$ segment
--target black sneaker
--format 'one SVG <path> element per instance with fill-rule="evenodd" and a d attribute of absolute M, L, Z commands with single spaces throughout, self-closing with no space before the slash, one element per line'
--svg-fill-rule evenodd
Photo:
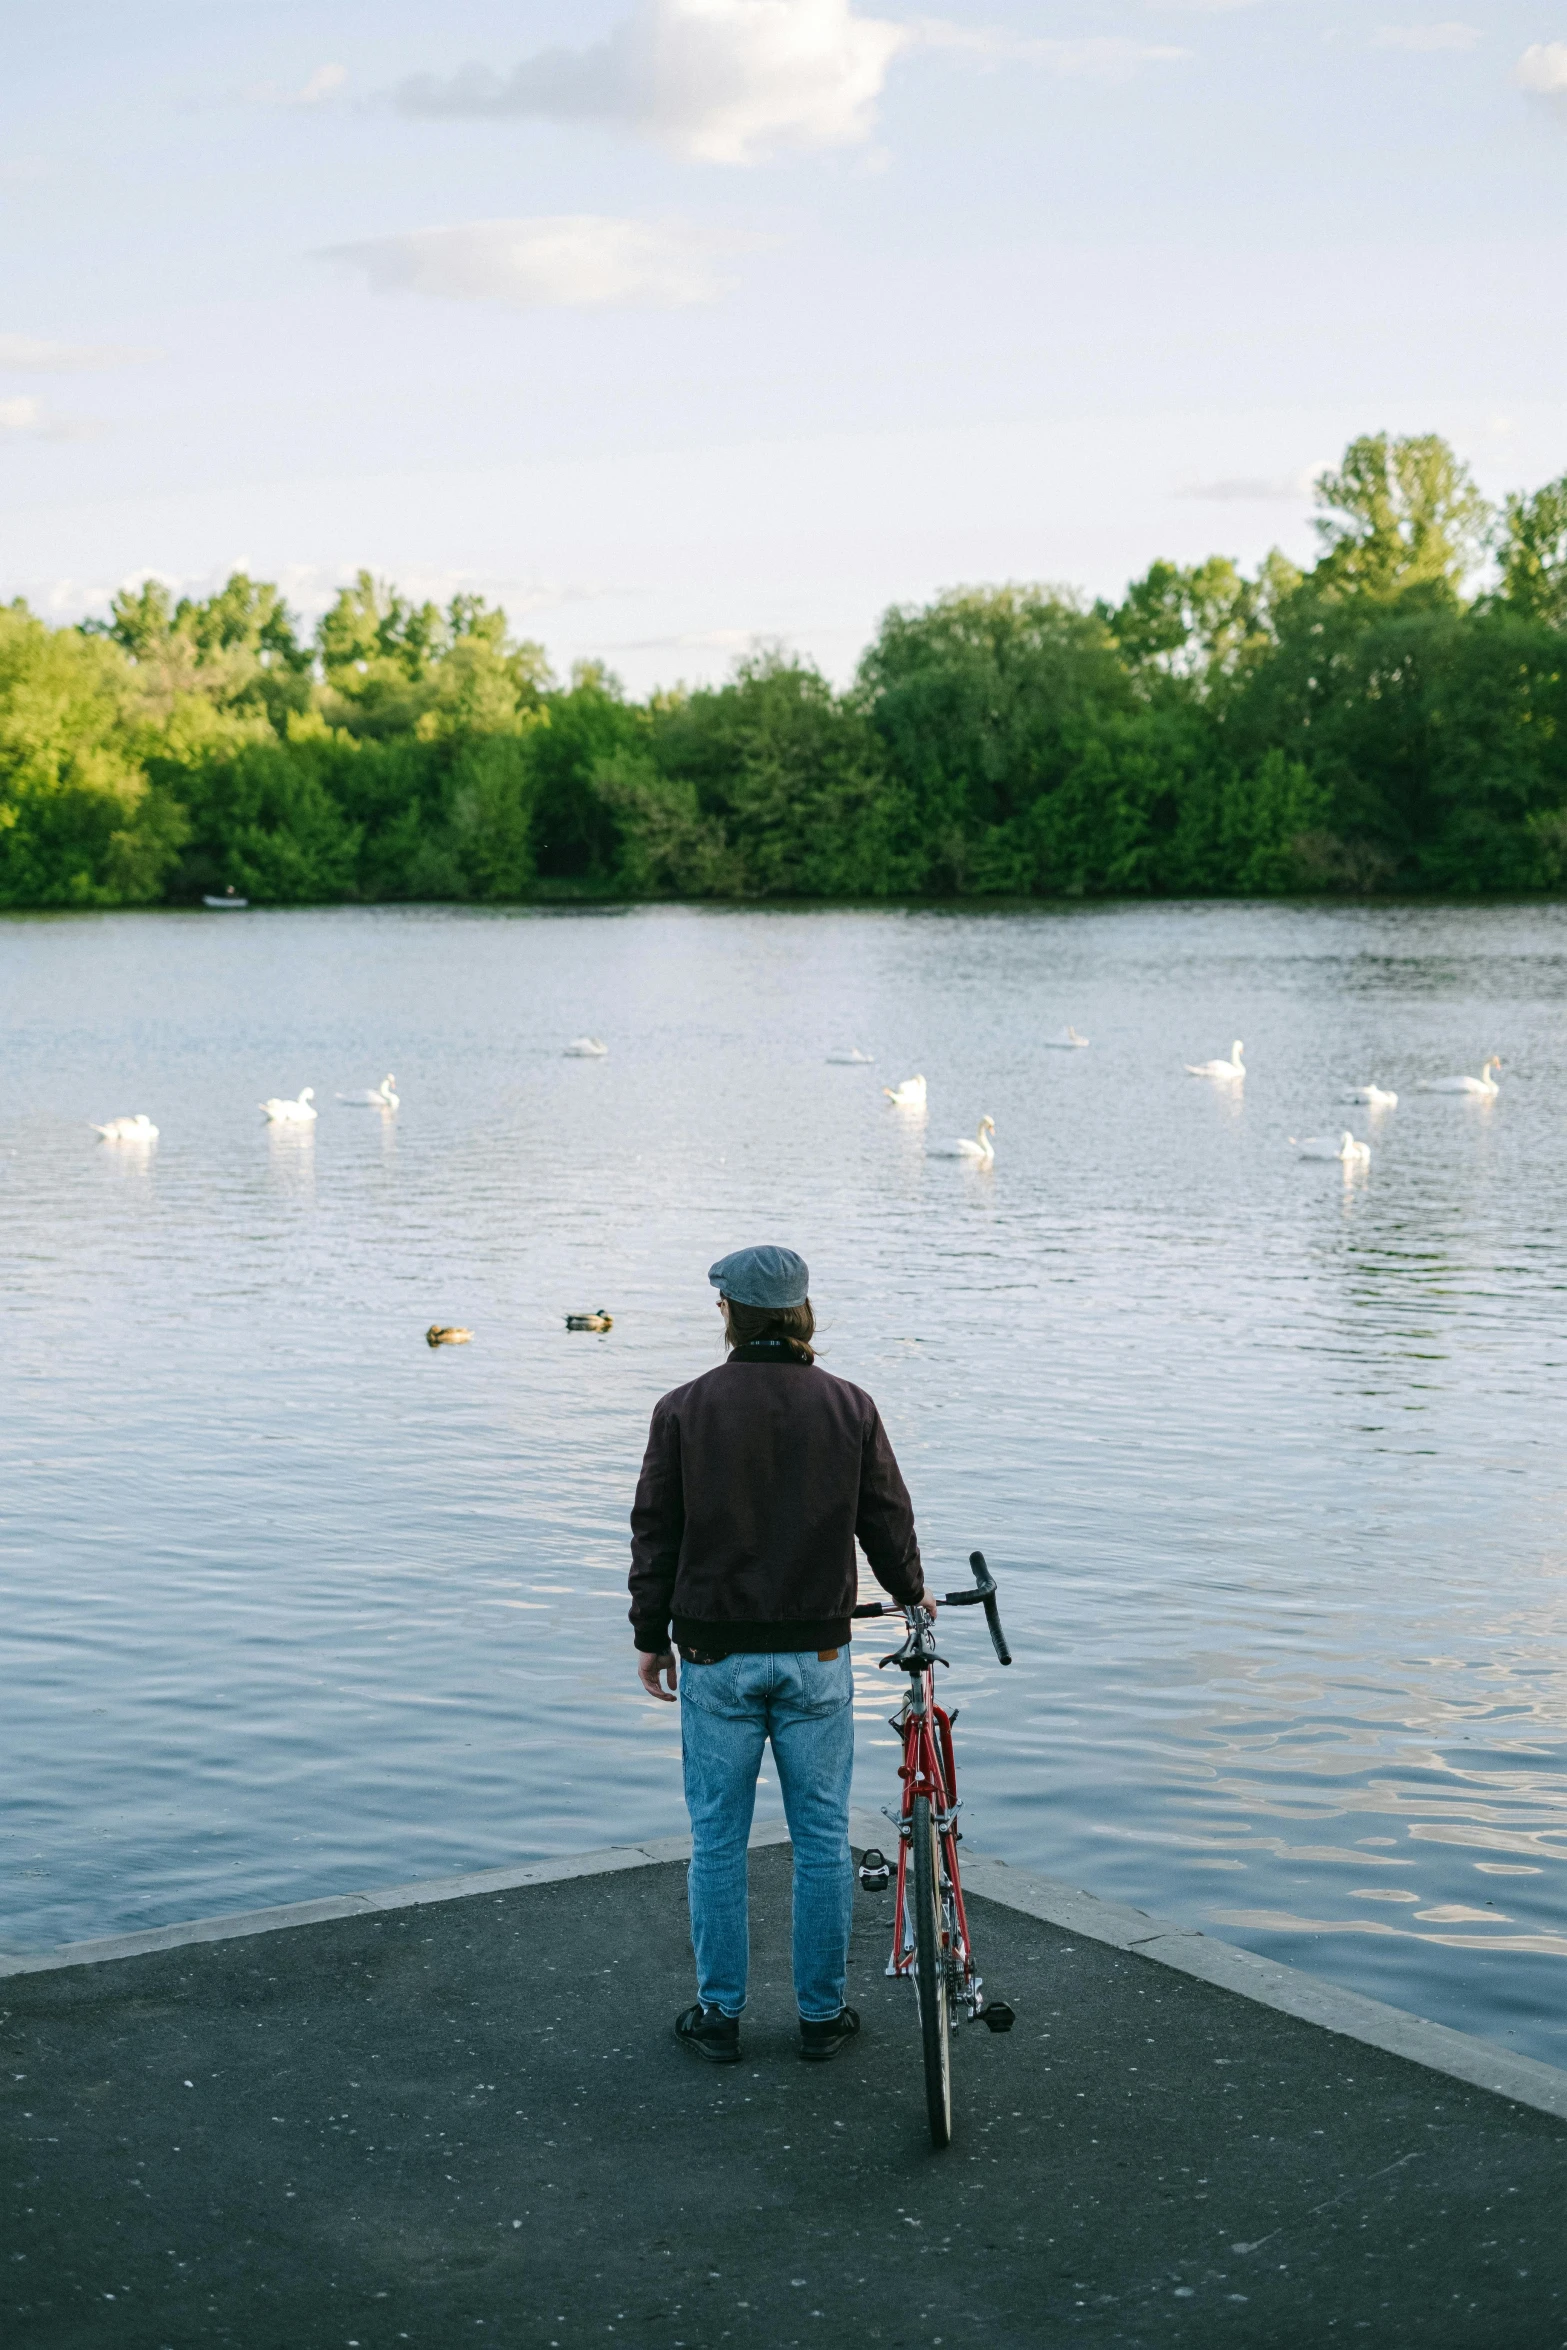
<path fill-rule="evenodd" d="M 837 2017 L 823 2021 L 800 2020 L 801 2045 L 800 2054 L 805 2061 L 825 2062 L 836 2056 L 840 2048 L 859 2033 L 860 2021 L 857 2011 L 845 2006 Z"/>
<path fill-rule="evenodd" d="M 726 2064 L 738 2062 L 741 2056 L 739 2018 L 727 2016 L 717 2008 L 706 2008 L 697 2003 L 677 2017 L 674 2028 L 677 2039 L 707 2061 Z"/>

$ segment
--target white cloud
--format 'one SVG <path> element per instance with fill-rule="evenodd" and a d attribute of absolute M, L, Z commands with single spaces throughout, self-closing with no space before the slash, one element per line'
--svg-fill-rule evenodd
<path fill-rule="evenodd" d="M 1525 51 L 1515 71 L 1515 84 L 1528 94 L 1545 100 L 1567 110 L 1567 41 L 1533 45 Z"/>
<path fill-rule="evenodd" d="M 59 417 L 46 410 L 40 400 L 31 395 L 0 399 L 0 437 L 76 440 L 95 437 L 101 429 L 92 419 Z"/>
<path fill-rule="evenodd" d="M 346 84 L 346 70 L 341 64 L 329 63 L 315 68 L 297 89 L 288 89 L 273 83 L 255 85 L 245 91 L 243 95 L 253 103 L 289 107 L 314 107 L 336 96 Z"/>
<path fill-rule="evenodd" d="M 1069 78 L 1121 79 L 1145 64 L 1176 62 L 1190 53 L 1180 48 L 1142 43 L 1119 36 L 1092 36 L 1067 39 L 1017 36 L 987 29 L 970 29 L 937 18 L 918 21 L 913 31 L 920 46 L 963 52 L 986 60 L 1027 62 Z"/>
<path fill-rule="evenodd" d="M 504 76 L 472 64 L 445 82 L 428 75 L 404 83 L 397 96 L 405 111 L 424 115 L 518 117 L 616 122 L 655 138 L 694 160 L 731 164 L 754 162 L 782 147 L 826 148 L 860 143 L 870 135 L 889 65 L 917 39 L 909 27 L 854 13 L 850 0 L 638 0 L 633 12 L 594 48 L 540 50 Z"/>
<path fill-rule="evenodd" d="M 1313 494 L 1316 478 L 1322 467 L 1313 465 L 1294 474 L 1274 477 L 1233 477 L 1190 485 L 1176 493 L 1183 499 L 1228 503 L 1297 503 Z"/>
<path fill-rule="evenodd" d="M 149 361 L 161 355 L 153 350 L 114 345 L 75 345 L 28 335 L 0 333 L 0 371 L 55 372 L 94 370 Z"/>
<path fill-rule="evenodd" d="M 1421 53 L 1471 50 L 1484 38 L 1479 30 L 1459 21 L 1426 25 L 1380 27 L 1374 36 L 1372 45 L 1376 48 Z"/>
<path fill-rule="evenodd" d="M 482 221 L 418 230 L 328 249 L 322 256 L 361 271 L 373 293 L 412 292 L 458 300 L 498 302 L 513 307 L 599 307 L 624 304 L 681 305 L 713 300 L 721 290 L 712 268 L 713 242 L 687 230 L 598 215 L 566 215 Z"/>

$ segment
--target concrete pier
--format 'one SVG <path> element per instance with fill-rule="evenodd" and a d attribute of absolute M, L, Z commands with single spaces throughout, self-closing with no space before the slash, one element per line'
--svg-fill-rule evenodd
<path fill-rule="evenodd" d="M 974 1857 L 972 1918 L 987 1984 L 1018 2009 L 1012 2035 L 958 2034 L 955 2145 L 937 2155 L 926 2138 L 912 1989 L 884 1979 L 889 1901 L 860 1896 L 850 1981 L 865 2033 L 834 2065 L 798 2063 L 787 1964 L 788 1846 L 761 1839 L 753 1853 L 753 1989 L 740 2067 L 702 2066 L 670 2037 L 692 1981 L 679 1846 L 649 1846 L 0 1962 L 0 2336 L 9 2350 L 452 2350 L 579 2350 L 581 2346 L 1031 2350 L 1060 2343 L 1312 2350 L 1339 2340 L 1398 2350 L 1554 2350 L 1567 2342 L 1567 2076 L 1195 1935 Z"/>

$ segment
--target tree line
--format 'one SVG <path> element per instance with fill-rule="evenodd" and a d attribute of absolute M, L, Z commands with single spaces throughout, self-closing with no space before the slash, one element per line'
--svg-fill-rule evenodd
<path fill-rule="evenodd" d="M 600 665 L 580 664 L 567 683 L 479 597 L 417 605 L 361 572 L 306 638 L 276 588 L 236 574 L 211 598 L 174 600 L 156 579 L 115 597 L 107 620 L 53 628 L 18 602 L 0 609 L 0 907 L 184 904 L 229 887 L 261 904 L 612 897 L 729 899 L 1553 891 L 1567 882 L 1567 477 L 1492 509 L 1441 439 L 1366 436 L 1317 482 L 1317 561 L 1304 571 L 1275 551 L 1251 577 L 1222 555 L 1190 568 L 1159 560 L 1114 604 L 1039 585 L 960 590 L 888 612 L 846 691 L 786 652 L 757 650 L 723 686 L 629 698 Z"/>

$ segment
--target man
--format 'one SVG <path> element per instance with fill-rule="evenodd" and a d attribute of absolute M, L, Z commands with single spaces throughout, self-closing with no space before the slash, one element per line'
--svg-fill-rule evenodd
<path fill-rule="evenodd" d="M 674 2026 L 681 2043 L 712 2062 L 737 2063 L 748 1970 L 747 1845 L 763 1748 L 770 1740 L 794 1850 L 792 1970 L 805 2060 L 827 2061 L 859 2030 L 858 2014 L 844 2004 L 853 1879 L 847 1832 L 854 1741 L 849 1616 L 857 1598 L 856 1537 L 878 1580 L 899 1604 L 937 1605 L 926 1593 L 909 1497 L 874 1403 L 863 1391 L 815 1366 L 807 1265 L 790 1249 L 763 1245 L 734 1252 L 710 1268 L 729 1351 L 726 1363 L 664 1396 L 655 1408 L 632 1516 L 631 1611 L 641 1682 L 650 1695 L 674 1703 L 678 1645 L 684 1784 L 694 1841 L 688 1885 L 699 1997 Z"/>

